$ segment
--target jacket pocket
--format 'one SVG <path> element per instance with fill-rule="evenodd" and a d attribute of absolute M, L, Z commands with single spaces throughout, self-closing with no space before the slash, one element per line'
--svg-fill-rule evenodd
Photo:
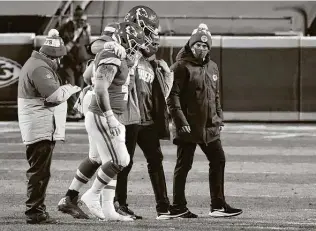
<path fill-rule="evenodd" d="M 213 127 L 208 127 L 206 128 L 206 132 L 207 132 L 209 136 L 213 137 L 219 135 L 220 133 L 220 131 L 219 126 L 215 126 Z"/>
<path fill-rule="evenodd" d="M 216 112 L 215 115 L 212 116 L 212 124 L 214 124 L 216 126 L 220 126 L 222 124 L 222 120 L 217 114 Z"/>

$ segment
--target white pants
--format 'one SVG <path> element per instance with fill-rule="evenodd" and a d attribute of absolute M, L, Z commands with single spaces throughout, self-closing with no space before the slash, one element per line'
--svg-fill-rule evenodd
<path fill-rule="evenodd" d="M 117 136 L 113 136 L 110 134 L 108 125 L 105 117 L 98 115 L 88 111 L 85 117 L 85 126 L 88 133 L 89 139 L 89 158 L 95 162 L 103 164 L 110 161 L 119 166 L 125 167 L 129 164 L 130 158 L 125 143 L 125 126 L 121 124 L 119 127 L 121 133 Z"/>

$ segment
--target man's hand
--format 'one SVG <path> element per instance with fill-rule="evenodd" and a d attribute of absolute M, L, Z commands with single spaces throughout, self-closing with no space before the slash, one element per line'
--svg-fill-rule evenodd
<path fill-rule="evenodd" d="M 120 134 L 120 130 L 119 128 L 120 122 L 116 119 L 112 110 L 105 112 L 104 114 L 107 120 L 107 123 L 109 127 L 110 133 L 113 136 L 118 136 Z"/>
<path fill-rule="evenodd" d="M 114 41 L 109 41 L 111 42 L 105 42 L 104 45 L 104 49 L 106 49 L 113 50 L 116 55 L 121 59 L 125 59 L 126 57 L 126 53 L 125 48 L 118 43 Z"/>
<path fill-rule="evenodd" d="M 72 91 L 73 93 L 72 94 L 76 93 L 82 90 L 79 86 L 72 86 Z"/>
<path fill-rule="evenodd" d="M 163 60 L 157 60 L 158 62 L 158 66 L 163 69 L 164 72 L 166 73 L 170 73 L 171 72 L 169 67 L 167 63 Z"/>
<path fill-rule="evenodd" d="M 76 42 L 76 41 L 79 37 L 82 32 L 83 28 L 78 28 L 78 29 L 74 31 L 74 37 L 72 41 L 75 42 Z"/>
<path fill-rule="evenodd" d="M 181 133 L 190 133 L 191 131 L 190 126 L 184 126 L 180 128 L 179 131 Z"/>

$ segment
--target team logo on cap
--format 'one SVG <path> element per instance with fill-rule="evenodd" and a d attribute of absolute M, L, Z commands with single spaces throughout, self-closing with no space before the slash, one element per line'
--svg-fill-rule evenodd
<path fill-rule="evenodd" d="M 207 36 L 203 35 L 202 37 L 201 35 L 201 41 L 203 42 L 207 42 L 208 40 Z"/>

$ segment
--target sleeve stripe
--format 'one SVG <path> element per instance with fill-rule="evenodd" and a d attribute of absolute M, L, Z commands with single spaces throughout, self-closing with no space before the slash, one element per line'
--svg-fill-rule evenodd
<path fill-rule="evenodd" d="M 100 61 L 98 64 L 98 66 L 102 64 L 113 64 L 117 66 L 120 66 L 121 64 L 121 60 L 117 58 L 113 57 L 107 57 L 109 58 L 105 58 L 101 60 Z"/>
<path fill-rule="evenodd" d="M 108 26 L 104 28 L 104 32 L 115 32 L 116 29 L 114 27 L 110 27 Z"/>

